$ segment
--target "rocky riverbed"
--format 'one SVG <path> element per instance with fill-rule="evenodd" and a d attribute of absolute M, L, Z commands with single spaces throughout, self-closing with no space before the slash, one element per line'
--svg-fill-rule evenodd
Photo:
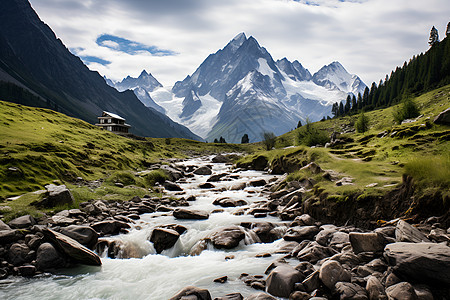
<path fill-rule="evenodd" d="M 307 181 L 284 184 L 282 175 L 271 175 L 261 171 L 233 169 L 224 156 L 193 159 L 154 167 L 164 169 L 171 179 L 162 186 L 167 194 L 164 198 L 136 197 L 123 202 L 109 202 L 94 200 L 84 203 L 77 209 L 63 211 L 51 217 L 36 220 L 29 216 L 23 216 L 8 223 L 0 222 L 0 298 L 6 299 L 255 299 L 448 299 L 450 294 L 450 231 L 437 216 L 413 226 L 404 220 L 398 219 L 383 223 L 382 227 L 372 228 L 368 226 L 356 227 L 350 224 L 323 222 L 329 218 L 314 214 L 314 219 L 308 212 L 317 210 L 309 199 L 303 199 L 305 192 L 313 186 Z M 65 187 L 49 187 L 67 196 Z M 319 166 L 310 163 L 308 167 L 319 172 Z M 50 196 L 50 201 L 58 201 Z"/>

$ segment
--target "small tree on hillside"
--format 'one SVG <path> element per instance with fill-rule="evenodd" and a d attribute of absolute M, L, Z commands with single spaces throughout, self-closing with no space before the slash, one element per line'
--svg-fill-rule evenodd
<path fill-rule="evenodd" d="M 270 150 L 274 147 L 276 139 L 276 137 L 274 133 L 272 132 L 264 132 L 263 135 L 263 142 L 266 148 L 266 150 Z"/>
<path fill-rule="evenodd" d="M 395 121 L 399 124 L 404 120 L 414 118 L 420 115 L 420 111 L 417 106 L 416 104 L 410 96 L 405 96 L 407 97 L 404 97 L 402 102 L 398 107 L 394 108 L 393 115 Z"/>
<path fill-rule="evenodd" d="M 369 127 L 369 118 L 362 112 L 361 112 L 355 125 L 356 129 L 357 132 L 362 133 L 368 131 Z"/>
<path fill-rule="evenodd" d="M 439 40 L 438 30 L 433 26 L 430 33 L 429 42 L 428 42 L 430 46 L 432 46 L 440 41 Z"/>
<path fill-rule="evenodd" d="M 241 139 L 241 144 L 244 144 L 249 143 L 249 139 L 248 134 L 244 134 Z"/>
<path fill-rule="evenodd" d="M 298 144 L 302 144 L 308 146 L 325 145 L 330 140 L 328 136 L 325 132 L 314 127 L 314 126 L 310 121 L 308 118 L 306 121 L 306 125 L 301 128 L 298 132 L 297 136 L 298 140 Z"/>
<path fill-rule="evenodd" d="M 221 136 L 219 140 L 219 143 L 226 143 L 226 140 Z"/>
<path fill-rule="evenodd" d="M 216 137 L 213 142 L 214 143 L 219 143 L 219 142 Z"/>
<path fill-rule="evenodd" d="M 297 125 L 297 129 L 298 128 L 302 127 L 302 123 L 301 120 L 299 120 Z"/>

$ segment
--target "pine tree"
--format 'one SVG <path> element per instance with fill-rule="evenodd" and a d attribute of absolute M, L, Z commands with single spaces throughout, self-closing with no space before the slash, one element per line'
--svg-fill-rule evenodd
<path fill-rule="evenodd" d="M 344 113 L 347 114 L 350 112 L 351 106 L 351 96 L 349 95 L 348 94 L 344 108 Z"/>
<path fill-rule="evenodd" d="M 361 93 L 358 93 L 357 104 L 358 110 L 362 109 L 362 98 Z"/>
<path fill-rule="evenodd" d="M 226 143 L 226 140 L 221 136 L 219 140 L 219 143 Z"/>
<path fill-rule="evenodd" d="M 351 110 L 355 112 L 357 111 L 357 101 L 355 96 L 353 93 L 352 100 Z"/>
<path fill-rule="evenodd" d="M 344 114 L 344 107 L 343 102 L 342 100 L 339 104 L 339 116 L 343 116 Z"/>
<path fill-rule="evenodd" d="M 366 87 L 363 94 L 362 101 L 362 108 L 366 107 L 367 105 L 368 107 L 369 101 L 369 89 L 366 85 Z"/>
<path fill-rule="evenodd" d="M 218 139 L 216 137 L 213 142 L 215 143 L 219 143 Z"/>
<path fill-rule="evenodd" d="M 431 47 L 440 41 L 439 40 L 438 30 L 433 26 L 430 33 L 429 42 L 428 42 L 430 46 Z"/>
<path fill-rule="evenodd" d="M 447 25 L 446 33 L 446 37 L 449 37 L 450 35 L 450 21 Z"/>
<path fill-rule="evenodd" d="M 331 110 L 334 117 L 338 117 L 339 113 L 339 108 L 338 103 L 333 103 L 332 108 L 332 110 Z"/>
<path fill-rule="evenodd" d="M 297 129 L 298 128 L 302 127 L 302 123 L 301 120 L 299 120 L 297 125 Z"/>

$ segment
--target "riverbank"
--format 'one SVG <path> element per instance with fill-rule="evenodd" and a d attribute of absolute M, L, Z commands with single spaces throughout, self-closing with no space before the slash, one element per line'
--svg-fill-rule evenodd
<path fill-rule="evenodd" d="M 36 267 L 33 279 L 11 276 L 0 282 L 2 298 L 11 299 L 19 296 L 23 299 L 60 297 L 67 299 L 110 298 L 133 299 L 170 299 L 186 286 L 195 286 L 208 292 L 188 289 L 183 294 L 195 294 L 198 299 L 208 299 L 208 294 L 215 299 L 273 299 L 269 297 L 301 299 L 317 296 L 333 299 L 376 299 L 374 295 L 379 292 L 379 299 L 400 292 L 408 292 L 411 297 L 432 297 L 445 300 L 449 257 L 447 247 L 449 234 L 436 217 L 411 228 L 405 221 L 396 220 L 384 224 L 356 227 L 342 217 L 342 222 L 327 222 L 328 215 L 305 214 L 302 198 L 311 189 L 292 183 L 286 184 L 282 175 L 273 175 L 260 171 L 233 169 L 227 163 L 212 163 L 211 158 L 195 159 L 177 163 L 171 166 L 175 182 L 165 185 L 167 197 L 163 199 L 151 197 L 136 197 L 124 202 L 89 201 L 80 206 L 80 210 L 67 210 L 40 222 L 56 231 L 70 235 L 70 229 L 76 226 L 92 228 L 97 235 L 97 243 L 94 238 L 78 240 L 101 256 L 102 267 L 83 267 L 54 270 L 50 273 L 40 270 L 32 251 L 37 255 L 43 244 L 52 243 L 42 232 L 45 226 L 29 226 L 15 231 L 23 235 L 12 243 L 2 245 L 2 267 L 7 262 L 10 274 L 33 275 L 22 273 Z M 11 249 L 19 248 L 26 246 L 31 250 L 24 256 L 24 269 L 11 263 Z M 419 252 L 418 261 L 427 260 L 426 266 L 433 266 L 433 272 L 422 269 L 425 264 L 402 260 L 405 255 L 411 257 Z M 262 290 L 266 298 L 258 298 Z M 224 297 L 231 293 L 239 293 L 232 296 Z M 63 252 L 56 246 L 56 252 Z"/>

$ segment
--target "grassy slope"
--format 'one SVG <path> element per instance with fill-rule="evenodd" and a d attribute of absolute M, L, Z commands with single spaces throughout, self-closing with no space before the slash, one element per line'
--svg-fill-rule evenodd
<path fill-rule="evenodd" d="M 286 149 L 282 148 L 298 144 L 297 139 L 299 128 L 277 138 L 276 150 L 257 153 L 242 159 L 241 162 L 251 161 L 255 156 L 262 155 L 267 157 L 269 162 L 282 156 L 291 158 L 296 157 L 298 162 L 314 159 L 324 170 L 333 170 L 339 173 L 339 177 L 350 176 L 353 180 L 353 185 L 336 186 L 333 182 L 325 180 L 319 176 L 313 176 L 304 171 L 298 171 L 289 175 L 288 180 L 300 179 L 304 177 L 311 177 L 319 181 L 315 189 L 323 189 L 329 196 L 344 200 L 348 194 L 357 193 L 364 195 L 371 194 L 379 195 L 383 194 L 393 186 L 401 182 L 403 174 L 407 173 L 413 176 L 422 189 L 440 189 L 444 191 L 444 195 L 450 196 L 448 190 L 450 186 L 450 126 L 436 125 L 432 123 L 435 116 L 450 106 L 450 85 L 419 96 L 414 100 L 418 105 L 423 116 L 413 123 L 398 125 L 394 124 L 393 113 L 395 106 L 366 113 L 370 120 L 370 130 L 364 134 L 354 133 L 348 133 L 341 136 L 355 140 L 344 145 L 339 149 L 317 148 L 313 149 L 302 146 Z M 313 126 L 328 133 L 352 127 L 358 116 L 356 115 L 314 123 Z M 378 138 L 377 135 L 385 130 L 389 134 L 383 138 Z M 373 183 L 377 185 L 367 187 Z"/>
<path fill-rule="evenodd" d="M 121 170 L 130 172 L 144 170 L 151 164 L 167 158 L 181 158 L 192 155 L 210 154 L 224 152 L 246 152 L 258 149 L 256 145 L 208 144 L 190 140 L 171 138 L 163 139 L 149 138 L 141 140 L 132 140 L 100 129 L 83 121 L 46 109 L 28 107 L 7 102 L 0 101 L 0 200 L 8 197 L 15 196 L 42 189 L 45 185 L 56 181 L 68 184 L 75 181 L 76 177 L 81 177 L 85 180 L 107 179 L 112 174 Z M 79 199 L 87 199 L 91 196 L 112 199 L 119 189 L 109 186 L 89 193 L 86 188 L 75 191 Z M 5 203 L 15 209 L 25 209 L 31 200 L 38 196 L 26 196 L 19 200 Z M 133 191 L 120 190 L 121 195 L 126 196 Z"/>

